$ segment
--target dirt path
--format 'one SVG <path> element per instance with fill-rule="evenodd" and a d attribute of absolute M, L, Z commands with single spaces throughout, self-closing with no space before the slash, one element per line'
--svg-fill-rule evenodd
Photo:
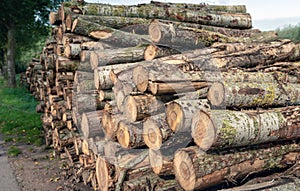
<path fill-rule="evenodd" d="M 18 147 L 22 152 L 22 153 L 16 157 L 8 157 L 1 152 L 5 151 L 14 143 L 5 143 L 0 141 L 0 191 L 46 191 L 87 191 L 91 188 L 82 184 L 84 183 L 78 181 L 73 175 L 72 168 L 69 168 L 65 160 L 61 160 L 57 157 L 54 157 L 52 149 L 48 149 L 44 146 L 38 147 L 32 145 L 24 144 L 18 144 L 14 146 Z M 17 187 L 19 184 L 19 188 Z"/>

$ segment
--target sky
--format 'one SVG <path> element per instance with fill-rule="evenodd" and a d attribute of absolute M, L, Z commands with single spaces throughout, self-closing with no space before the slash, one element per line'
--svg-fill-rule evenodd
<path fill-rule="evenodd" d="M 300 23 L 300 0 L 283 0 L 285 1 L 279 0 L 155 0 L 163 2 L 186 3 L 194 3 L 196 4 L 203 3 L 223 5 L 246 5 L 247 9 L 247 12 L 251 14 L 253 23 L 253 27 L 262 30 L 274 30 L 278 28 L 281 28 L 288 25 L 295 25 Z M 129 0 L 131 1 L 125 0 L 84 0 L 87 2 L 101 3 L 118 4 L 123 4 L 130 5 L 142 3 L 149 3 L 151 0 Z"/>

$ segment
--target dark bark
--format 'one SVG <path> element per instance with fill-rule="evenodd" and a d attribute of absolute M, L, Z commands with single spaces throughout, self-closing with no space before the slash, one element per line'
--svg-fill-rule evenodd
<path fill-rule="evenodd" d="M 7 66 L 8 82 L 8 86 L 10 87 L 14 87 L 16 86 L 15 69 L 15 65 L 16 41 L 16 25 L 12 22 L 8 28 L 7 35 L 8 42 L 7 47 Z"/>

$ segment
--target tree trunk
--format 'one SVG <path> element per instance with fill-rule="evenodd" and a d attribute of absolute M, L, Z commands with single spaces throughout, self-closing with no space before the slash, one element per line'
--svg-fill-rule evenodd
<path fill-rule="evenodd" d="M 192 118 L 194 113 L 197 111 L 201 110 L 205 110 L 206 111 L 210 109 L 210 105 L 209 105 L 207 100 L 176 100 L 172 102 L 167 104 L 166 111 L 166 120 L 168 125 L 173 132 L 184 131 L 190 131 Z"/>
<path fill-rule="evenodd" d="M 300 84 L 284 83 L 279 81 L 274 83 L 264 83 L 260 82 L 256 83 L 241 82 L 239 83 L 233 82 L 235 83 L 221 83 L 217 82 L 212 84 L 209 90 L 208 95 L 208 99 L 212 105 L 217 107 L 224 106 L 232 108 L 244 108 L 267 107 L 283 106 L 292 105 L 298 105 L 300 102 Z"/>
<path fill-rule="evenodd" d="M 81 19 L 82 18 L 77 18 L 73 23 L 72 32 L 82 35 L 94 38 L 111 45 L 118 47 L 138 46 L 144 44 L 144 43 L 149 44 L 149 42 L 145 37 L 138 35 L 125 32 L 115 29 L 101 25 Z"/>
<path fill-rule="evenodd" d="M 196 144 L 203 150 L 207 150 L 213 148 L 236 147 L 282 140 L 296 139 L 300 137 L 299 124 L 300 124 L 299 117 L 299 107 L 295 106 L 296 107 L 286 107 L 263 111 L 244 111 L 218 110 L 212 110 L 210 114 L 203 111 L 199 111 L 194 114 L 192 121 L 192 135 Z"/>
<path fill-rule="evenodd" d="M 181 52 L 179 51 L 171 48 L 167 46 L 155 45 L 151 44 L 146 47 L 144 54 L 144 59 L 148 61 L 150 61 L 156 58 L 158 58 L 168 56 L 175 54 L 179 54 Z"/>
<path fill-rule="evenodd" d="M 176 179 L 184 190 L 191 190 L 206 189 L 210 187 L 224 182 L 229 178 L 234 180 L 238 180 L 247 177 L 248 175 L 274 169 L 287 167 L 296 162 L 299 155 L 299 144 L 291 144 L 289 145 L 279 145 L 271 147 L 263 147 L 261 146 L 257 148 L 248 150 L 243 150 L 236 152 L 227 152 L 218 154 L 214 153 L 208 154 L 183 151 L 177 151 L 174 158 L 174 168 Z"/>
<path fill-rule="evenodd" d="M 7 66 L 8 82 L 8 86 L 11 87 L 15 87 L 16 85 L 15 60 L 16 54 L 15 56 L 16 50 L 16 27 L 15 23 L 12 22 L 8 28 L 7 35 Z"/>

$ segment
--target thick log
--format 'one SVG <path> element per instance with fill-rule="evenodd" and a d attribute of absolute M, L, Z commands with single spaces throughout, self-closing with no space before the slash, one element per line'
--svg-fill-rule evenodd
<path fill-rule="evenodd" d="M 298 105 L 300 102 L 300 84 L 282 83 L 279 81 L 276 83 L 260 83 L 262 82 L 254 83 L 249 83 L 245 82 L 239 83 L 222 83 L 218 82 L 212 84 L 208 92 L 208 99 L 212 105 L 217 107 L 222 106 L 238 108 L 242 108 L 267 107 L 281 106 L 292 105 Z"/>
<path fill-rule="evenodd" d="M 199 111 L 194 114 L 192 121 L 192 134 L 194 141 L 201 149 L 206 150 L 213 148 L 233 147 L 249 145 L 270 142 L 274 141 L 296 139 L 300 137 L 299 124 L 299 107 L 288 107 L 280 108 L 258 112 L 256 111 L 246 111 L 216 110 L 212 110 L 210 114 L 203 111 Z"/>
<path fill-rule="evenodd" d="M 221 12 L 240 13 L 245 13 L 247 12 L 246 7 L 245 5 L 210 5 L 203 3 L 196 4 L 180 3 L 158 2 L 160 1 L 151 1 L 150 4 L 152 4 L 158 7 L 162 7 L 166 8 L 172 7 L 186 9 L 197 11 L 206 11 Z"/>
<path fill-rule="evenodd" d="M 101 111 L 97 111 L 85 113 L 82 114 L 81 126 L 81 130 L 85 139 L 96 137 L 104 138 L 105 135 L 104 134 L 101 122 L 104 111 L 100 110 Z"/>
<path fill-rule="evenodd" d="M 124 112 L 127 119 L 131 122 L 139 121 L 147 117 L 161 113 L 163 113 L 165 109 L 164 103 L 156 98 L 155 96 L 148 94 L 143 94 L 145 95 L 128 96 L 125 98 L 124 105 Z"/>
<path fill-rule="evenodd" d="M 252 27 L 251 17 L 249 14 L 245 13 L 212 12 L 203 10 L 195 11 L 186 9 L 183 13 L 181 7 L 175 7 L 177 6 L 169 7 L 159 7 L 152 4 L 144 4 L 135 6 L 118 6 L 103 4 L 88 4 L 82 7 L 85 11 L 85 14 L 90 15 L 111 16 L 134 17 L 142 18 L 159 19 L 164 19 L 169 20 L 189 22 L 202 24 L 232 28 L 248 29 Z"/>
<path fill-rule="evenodd" d="M 73 23 L 72 32 L 76 34 L 78 34 L 90 37 L 97 39 L 108 44 L 111 44 L 118 47 L 122 47 L 135 46 L 141 45 L 145 43 L 147 44 L 148 42 L 147 38 L 142 36 L 125 32 L 115 29 L 101 25 L 91 22 L 89 22 L 80 18 L 77 18 Z"/>
<path fill-rule="evenodd" d="M 90 57 L 90 61 L 93 69 L 95 69 L 101 66 L 103 66 L 115 64 L 127 63 L 136 62 L 144 60 L 144 58 L 145 46 L 137 46 L 139 47 L 134 47 L 122 48 L 107 50 L 100 50 L 92 52 Z"/>
<path fill-rule="evenodd" d="M 160 114 L 158 115 L 152 116 L 146 119 L 143 123 L 143 138 L 146 145 L 150 148 L 155 150 L 160 148 L 164 141 L 168 139 L 173 133 L 171 129 L 169 127 L 166 121 L 165 116 L 164 114 Z"/>
<path fill-rule="evenodd" d="M 229 177 L 234 180 L 238 180 L 244 178 L 253 173 L 257 173 L 278 168 L 283 168 L 295 163 L 299 155 L 299 144 L 288 144 L 286 145 L 278 145 L 270 147 L 259 147 L 255 149 L 236 151 L 238 152 L 227 152 L 218 154 L 214 153 L 210 154 L 181 151 L 177 151 L 174 158 L 174 168 L 176 179 L 184 190 L 189 190 L 206 189 L 217 184 L 224 182 Z"/>
<path fill-rule="evenodd" d="M 237 42 L 237 39 L 231 38 L 216 32 L 209 31 L 201 29 L 188 30 L 182 29 L 177 28 L 170 24 L 161 23 L 157 20 L 153 20 L 149 26 L 149 35 L 151 40 L 155 43 L 163 44 L 163 45 L 171 47 L 175 47 L 180 50 L 187 50 L 207 47 L 212 45 L 213 43 L 218 42 L 226 43 L 231 42 Z"/>
<path fill-rule="evenodd" d="M 173 132 L 182 131 L 190 131 L 192 118 L 195 112 L 201 110 L 202 110 L 206 111 L 210 109 L 210 105 L 209 105 L 207 100 L 177 100 L 167 104 L 166 111 L 166 120 L 168 125 Z"/>
<path fill-rule="evenodd" d="M 261 36 L 266 32 L 261 32 L 260 30 L 256 29 L 245 29 L 239 30 L 241 29 L 235 29 L 223 27 L 219 27 L 208 25 L 203 25 L 194 23 L 184 22 L 179 22 L 167 20 L 164 20 L 158 19 L 159 22 L 165 24 L 172 25 L 176 28 L 181 29 L 188 29 L 186 28 L 195 29 L 199 29 L 219 33 L 228 37 L 235 37 L 240 38 L 241 42 L 242 41 L 244 40 L 239 37 L 249 38 L 253 38 L 253 36 L 260 34 L 261 34 Z M 276 39 L 276 34 L 270 34 L 270 37 L 265 37 L 261 39 L 258 40 L 260 41 L 266 41 L 273 38 Z"/>
<path fill-rule="evenodd" d="M 145 145 L 145 143 L 143 137 L 143 124 L 144 123 L 140 122 L 131 123 L 124 120 L 123 120 L 118 123 L 117 139 L 121 146 L 125 148 L 137 148 Z"/>

